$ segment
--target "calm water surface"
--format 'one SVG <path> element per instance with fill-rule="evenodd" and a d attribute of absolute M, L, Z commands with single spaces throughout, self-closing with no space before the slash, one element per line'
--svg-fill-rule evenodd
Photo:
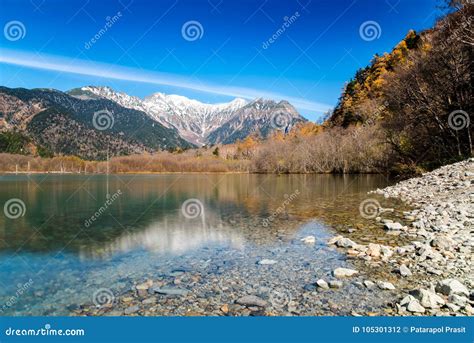
<path fill-rule="evenodd" d="M 324 242 L 339 231 L 366 224 L 368 228 L 350 236 L 360 242 L 393 239 L 382 235 L 379 228 L 370 228 L 371 222 L 360 217 L 358 209 L 360 202 L 369 197 L 366 192 L 390 184 L 385 177 L 378 175 L 343 176 L 322 175 L 195 175 L 27 175 L 0 175 L 0 203 L 2 207 L 11 198 L 20 199 L 25 203 L 26 213 L 15 220 L 0 214 L 0 311 L 1 315 L 68 315 L 81 304 L 90 303 L 95 290 L 104 287 L 118 294 L 127 290 L 135 283 L 172 273 L 177 270 L 200 273 L 203 283 L 217 275 L 224 274 L 229 278 L 246 278 L 253 283 L 259 283 L 251 278 L 260 277 L 267 285 L 312 282 L 304 272 L 296 275 L 297 280 L 285 280 L 285 269 L 312 268 L 310 273 L 329 273 L 335 266 L 344 266 L 348 263 L 339 252 L 326 246 Z M 194 218 L 184 214 L 181 206 L 189 199 L 196 199 L 203 205 L 201 213 Z M 257 261 L 265 258 L 278 260 L 279 268 L 258 269 Z M 313 246 L 302 244 L 299 239 L 310 234 L 316 236 L 318 242 Z"/>

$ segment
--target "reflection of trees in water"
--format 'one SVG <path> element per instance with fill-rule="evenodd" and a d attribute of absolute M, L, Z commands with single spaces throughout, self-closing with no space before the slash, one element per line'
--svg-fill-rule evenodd
<path fill-rule="evenodd" d="M 111 175 L 109 186 L 111 193 L 121 188 L 122 194 L 99 219 L 86 229 L 84 223 L 105 201 L 106 187 L 105 176 L 50 176 L 38 175 L 17 177 L 13 182 L 3 182 L 0 197 L 3 202 L 20 194 L 27 206 L 27 214 L 19 220 L 7 222 L 0 216 L 0 247 L 5 250 L 49 251 L 63 249 L 74 252 L 112 251 L 124 251 L 133 247 L 143 246 L 148 249 L 175 252 L 214 243 L 237 244 L 247 241 L 263 244 L 273 241 L 278 231 L 294 232 L 302 221 L 296 223 L 295 218 L 322 218 L 330 224 L 332 220 L 348 214 L 353 217 L 357 212 L 358 202 L 365 197 L 367 191 L 385 185 L 386 181 L 382 176 L 370 175 L 351 176 L 323 175 L 276 175 L 222 174 L 190 174 L 184 175 Z M 179 212 L 182 203 L 188 198 L 196 198 L 204 203 L 206 216 L 205 225 L 184 221 Z M 298 189 L 299 195 L 293 199 L 270 227 L 262 227 L 262 220 L 273 213 L 285 200 L 285 195 L 290 195 Z"/>

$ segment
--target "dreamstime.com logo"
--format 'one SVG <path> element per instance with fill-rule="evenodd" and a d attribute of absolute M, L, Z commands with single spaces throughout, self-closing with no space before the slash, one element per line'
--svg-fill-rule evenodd
<path fill-rule="evenodd" d="M 97 130 L 102 131 L 113 128 L 114 122 L 114 114 L 106 109 L 104 110 L 96 111 L 93 115 L 93 117 L 92 121 L 93 125 Z"/>
<path fill-rule="evenodd" d="M 14 295 L 13 295 L 9 298 L 7 300 L 0 308 L 0 314 L 4 313 L 8 308 L 10 308 L 15 305 L 24 293 L 32 286 L 33 282 L 34 281 L 30 278 L 26 283 L 21 284 L 21 283 L 17 285 L 17 289 Z"/>
<path fill-rule="evenodd" d="M 189 219 L 193 219 L 204 216 L 204 206 L 200 200 L 192 198 L 193 199 L 188 199 L 184 202 L 183 203 L 181 207 L 181 211 L 184 216 Z"/>
<path fill-rule="evenodd" d="M 458 131 L 469 127 L 470 123 L 470 118 L 468 113 L 462 110 L 456 110 L 452 112 L 451 112 L 448 117 L 448 124 L 450 128 L 456 131 Z"/>
<path fill-rule="evenodd" d="M 109 29 L 111 29 L 114 24 L 122 17 L 122 13 L 120 11 L 111 17 L 110 16 L 106 17 L 106 22 L 102 28 L 88 41 L 84 43 L 84 47 L 88 50 L 89 49 L 106 34 Z"/>
<path fill-rule="evenodd" d="M 391 212 L 392 210 L 382 208 L 381 204 L 376 199 L 372 198 L 369 198 L 364 200 L 360 203 L 359 210 L 360 216 L 366 219 L 373 219 L 385 212 Z"/>
<path fill-rule="evenodd" d="M 100 288 L 95 291 L 92 296 L 92 300 L 95 306 L 98 307 L 102 307 L 107 306 L 113 304 L 115 300 L 115 296 L 114 294 L 110 289 L 106 288 Z"/>
<path fill-rule="evenodd" d="M 362 39 L 366 41 L 372 41 L 380 38 L 382 33 L 382 30 L 379 24 L 375 21 L 366 21 L 360 25 L 359 30 L 359 34 Z"/>
<path fill-rule="evenodd" d="M 291 125 L 292 121 L 292 117 L 289 113 L 285 112 L 277 112 L 273 114 L 272 115 L 270 119 L 270 123 L 273 128 L 279 130 L 285 130 Z"/>
<path fill-rule="evenodd" d="M 204 33 L 204 29 L 201 23 L 197 21 L 193 20 L 187 22 L 183 24 L 181 31 L 182 36 L 185 40 L 190 41 L 194 41 L 198 40 L 202 38 Z"/>
<path fill-rule="evenodd" d="M 269 217 L 263 219 L 262 224 L 264 227 L 268 227 L 275 219 L 279 215 L 284 212 L 288 205 L 293 201 L 299 196 L 300 192 L 299 190 L 295 190 L 295 192 L 289 195 L 285 194 L 284 196 L 285 200 Z"/>
<path fill-rule="evenodd" d="M 34 329 L 17 329 L 10 327 L 5 330 L 5 335 L 8 336 L 85 336 L 85 329 L 53 329 L 50 324 L 45 324 L 44 328 Z"/>
<path fill-rule="evenodd" d="M 115 200 L 119 198 L 120 195 L 122 195 L 122 191 L 119 189 L 109 197 L 104 203 L 89 219 L 85 220 L 84 225 L 87 228 L 101 216 L 108 208 L 108 207 L 112 205 Z"/>
<path fill-rule="evenodd" d="M 262 44 L 262 48 L 267 50 L 270 46 L 270 45 L 277 41 L 293 23 L 297 21 L 301 14 L 297 11 L 292 15 L 290 17 L 286 16 L 283 19 L 284 21 L 282 25 L 275 31 L 271 37 L 264 42 Z"/>
<path fill-rule="evenodd" d="M 381 205 L 380 204 L 376 199 L 370 198 L 361 202 L 359 208 L 359 212 L 361 216 L 362 217 L 366 219 L 372 219 L 376 218 L 379 214 L 381 209 Z"/>
<path fill-rule="evenodd" d="M 17 41 L 24 38 L 26 35 L 26 28 L 24 24 L 20 21 L 15 20 L 9 22 L 5 24 L 4 29 L 4 35 L 7 40 L 12 41 Z"/>
<path fill-rule="evenodd" d="M 20 199 L 16 198 L 12 198 L 7 201 L 4 205 L 4 213 L 6 217 L 12 219 L 16 219 L 22 217 L 26 214 L 26 206 L 24 202 Z"/>

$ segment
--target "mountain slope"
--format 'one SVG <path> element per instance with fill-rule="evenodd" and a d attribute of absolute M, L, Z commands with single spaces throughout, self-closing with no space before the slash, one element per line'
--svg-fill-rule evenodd
<path fill-rule="evenodd" d="M 308 121 L 298 113 L 295 108 L 286 101 L 277 102 L 269 100 L 257 99 L 237 111 L 226 123 L 209 134 L 207 141 L 212 144 L 230 144 L 243 139 L 250 135 L 256 134 L 265 139 L 272 132 L 276 130 L 281 130 L 288 133 L 296 123 Z"/>
<path fill-rule="evenodd" d="M 182 139 L 174 128 L 166 128 L 143 112 L 121 106 L 116 102 L 102 98 L 94 99 L 77 98 L 56 90 L 44 89 L 37 89 L 29 90 L 20 88 L 14 89 L 0 87 L 0 130 L 16 130 L 24 133 L 35 141 L 53 152 L 61 154 L 72 154 L 91 159 L 104 158 L 108 149 L 111 155 L 117 155 L 135 153 L 160 149 L 171 149 L 193 147 L 190 143 Z"/>
<path fill-rule="evenodd" d="M 116 102 L 122 106 L 142 111 L 146 113 L 153 119 L 167 127 L 175 128 L 184 139 L 197 145 L 233 143 L 250 135 L 256 133 L 264 137 L 274 130 L 283 130 L 288 131 L 295 123 L 306 121 L 288 102 L 284 101 L 277 103 L 271 100 L 258 99 L 249 103 L 243 99 L 237 98 L 227 103 L 213 104 L 208 104 L 177 95 L 168 95 L 161 93 L 156 93 L 142 100 L 123 93 L 117 92 L 108 87 L 100 87 L 88 86 L 70 91 L 69 94 L 82 99 L 91 99 L 104 98 Z"/>

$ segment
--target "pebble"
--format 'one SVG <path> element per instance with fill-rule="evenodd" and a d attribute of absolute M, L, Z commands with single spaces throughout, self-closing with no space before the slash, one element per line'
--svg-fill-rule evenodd
<path fill-rule="evenodd" d="M 336 280 L 330 280 L 329 283 L 329 287 L 332 288 L 341 288 L 343 285 L 342 281 Z"/>
<path fill-rule="evenodd" d="M 385 223 L 384 226 L 385 229 L 391 231 L 398 230 L 402 230 L 403 228 L 403 227 L 400 223 L 396 222 L 392 223 Z"/>
<path fill-rule="evenodd" d="M 156 293 L 163 294 L 163 295 L 182 296 L 186 296 L 189 291 L 185 289 L 176 288 L 156 287 L 152 290 Z"/>
<path fill-rule="evenodd" d="M 423 313 L 425 312 L 425 308 L 420 304 L 416 298 L 411 295 L 409 295 L 402 299 L 401 303 L 400 301 L 400 306 L 405 307 L 407 311 L 415 313 Z"/>
<path fill-rule="evenodd" d="M 319 288 L 328 289 L 329 287 L 328 283 L 324 280 L 322 279 L 320 279 L 316 281 L 316 283 Z"/>
<path fill-rule="evenodd" d="M 399 271 L 400 275 L 405 277 L 413 275 L 412 274 L 412 273 L 408 267 L 406 265 L 402 264 L 401 264 L 399 268 Z"/>
<path fill-rule="evenodd" d="M 141 308 L 137 305 L 136 305 L 129 307 L 124 310 L 124 314 L 127 315 L 129 315 L 139 311 L 140 309 Z"/>
<path fill-rule="evenodd" d="M 378 287 L 383 290 L 394 290 L 395 288 L 395 286 L 391 283 L 390 282 L 378 281 L 377 284 Z"/>
<path fill-rule="evenodd" d="M 259 265 L 272 265 L 277 263 L 277 261 L 276 260 L 268 259 L 263 259 L 258 262 Z"/>
<path fill-rule="evenodd" d="M 313 244 L 317 241 L 316 240 L 315 236 L 309 235 L 311 236 L 307 236 L 301 239 L 302 242 L 306 244 Z"/>
<path fill-rule="evenodd" d="M 359 271 L 353 269 L 345 268 L 337 268 L 333 271 L 333 275 L 338 278 L 350 277 L 355 275 L 359 273 Z"/>
<path fill-rule="evenodd" d="M 269 304 L 264 300 L 262 299 L 257 296 L 253 295 L 246 295 L 236 300 L 236 303 L 241 305 L 248 306 L 252 306 L 265 307 Z"/>

